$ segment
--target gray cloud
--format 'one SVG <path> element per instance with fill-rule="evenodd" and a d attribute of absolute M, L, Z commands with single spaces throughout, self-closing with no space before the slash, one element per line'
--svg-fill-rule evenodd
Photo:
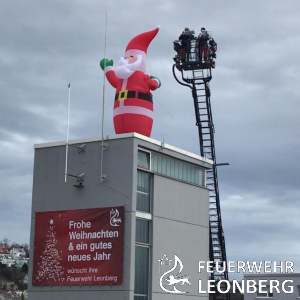
<path fill-rule="evenodd" d="M 298 16 L 300 2 L 259 2 L 230 0 L 226 2 L 219 0 L 208 3 L 203 1 L 191 0 L 183 8 L 182 1 L 152 1 L 151 6 L 145 1 L 130 0 L 125 2 L 108 1 L 107 57 L 117 62 L 130 39 L 141 32 L 153 29 L 158 23 L 162 28 L 149 47 L 147 72 L 160 78 L 162 82 L 162 88 L 154 92 L 155 104 L 155 121 L 152 137 L 195 153 L 200 153 L 191 94 L 188 89 L 178 85 L 172 75 L 173 40 L 177 39 L 184 27 L 188 26 L 198 32 L 203 25 L 212 32 L 218 44 L 217 68 L 213 72 L 213 79 L 211 83 L 213 116 L 216 130 L 216 151 L 219 162 L 229 161 L 231 165 L 219 169 L 222 213 L 227 245 L 227 255 L 230 260 L 295 260 L 296 270 L 300 271 L 299 246 L 297 238 L 299 230 L 299 143 L 300 112 L 298 83 L 299 79 L 299 58 L 297 49 L 300 42 L 298 30 L 300 21 Z M 72 102 L 70 138 L 100 136 L 103 76 L 98 63 L 104 56 L 105 1 L 5 1 L 0 4 L 0 86 L 1 90 L 0 147 L 3 154 L 0 161 L 2 184 L 0 201 L 1 217 L 0 238 L 7 236 L 12 240 L 26 243 L 29 239 L 33 154 L 33 144 L 66 139 L 67 85 L 70 81 Z M 105 134 L 113 134 L 112 105 L 114 90 L 106 82 Z"/>

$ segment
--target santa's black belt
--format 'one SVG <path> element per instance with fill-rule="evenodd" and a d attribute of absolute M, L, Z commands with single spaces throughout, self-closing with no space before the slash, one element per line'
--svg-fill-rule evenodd
<path fill-rule="evenodd" d="M 136 98 L 144 100 L 149 101 L 152 103 L 153 103 L 152 96 L 146 93 L 133 91 L 123 90 L 120 91 L 120 92 L 115 95 L 115 101 L 122 100 L 124 100 L 128 98 Z M 136 95 L 137 93 L 137 97 Z"/>

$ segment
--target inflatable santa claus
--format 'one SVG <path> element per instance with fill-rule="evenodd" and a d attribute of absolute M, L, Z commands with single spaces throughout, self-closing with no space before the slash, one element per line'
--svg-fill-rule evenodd
<path fill-rule="evenodd" d="M 136 132 L 144 135 L 150 137 L 153 123 L 153 98 L 150 91 L 155 90 L 161 86 L 160 80 L 153 76 L 146 75 L 146 66 L 147 50 L 149 45 L 159 31 L 159 26 L 154 30 L 142 33 L 133 38 L 129 43 L 125 51 L 125 58 L 121 57 L 115 71 L 112 60 L 102 59 L 100 65 L 106 76 L 109 82 L 116 90 L 113 114 L 114 127 L 116 134 L 132 132 Z"/>

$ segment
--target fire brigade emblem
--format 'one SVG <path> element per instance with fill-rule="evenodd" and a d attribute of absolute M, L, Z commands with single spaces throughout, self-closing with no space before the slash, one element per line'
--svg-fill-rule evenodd
<path fill-rule="evenodd" d="M 184 293 L 188 293 L 189 292 L 182 291 L 184 285 L 191 285 L 189 279 L 190 278 L 185 275 L 181 276 L 178 275 L 183 271 L 183 266 L 182 262 L 178 256 L 174 254 L 174 266 L 170 269 L 163 273 L 160 277 L 160 286 L 162 290 L 168 293 L 180 294 Z M 161 273 L 161 270 L 162 266 L 172 266 L 172 261 L 167 258 L 166 254 L 164 254 L 162 258 L 163 259 L 158 260 L 159 264 L 159 273 Z"/>
<path fill-rule="evenodd" d="M 118 209 L 112 209 L 110 212 L 110 225 L 116 227 L 116 226 L 120 226 L 119 222 L 120 224 L 122 221 L 120 217 L 119 218 L 119 213 Z"/>

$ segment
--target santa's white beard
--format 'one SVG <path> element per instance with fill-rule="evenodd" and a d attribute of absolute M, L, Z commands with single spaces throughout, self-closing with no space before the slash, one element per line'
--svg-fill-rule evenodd
<path fill-rule="evenodd" d="M 118 67 L 116 67 L 115 72 L 116 76 L 120 78 L 121 79 L 126 79 L 130 77 L 135 71 L 139 70 L 140 67 L 142 62 L 142 55 L 137 55 L 137 59 L 134 63 L 130 63 L 129 65 L 129 61 L 124 59 L 122 56 L 119 61 Z"/>

